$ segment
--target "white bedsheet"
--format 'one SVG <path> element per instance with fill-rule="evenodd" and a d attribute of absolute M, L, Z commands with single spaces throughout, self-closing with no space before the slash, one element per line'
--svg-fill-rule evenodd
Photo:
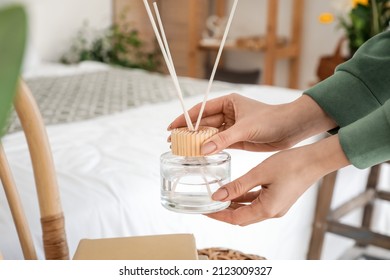
<path fill-rule="evenodd" d="M 198 248 L 211 247 L 226 247 L 264 256 L 269 259 L 305 259 L 314 211 L 317 186 L 312 187 L 298 201 L 284 217 L 266 221 L 245 227 L 234 226 L 210 219 L 202 215 L 179 214 L 168 211 L 160 205 L 159 156 L 170 148 L 166 140 L 168 136 L 166 128 L 171 120 L 181 112 L 178 100 L 164 103 L 143 106 L 118 114 L 81 122 L 47 127 L 58 177 L 62 202 L 66 221 L 66 231 L 72 256 L 80 239 L 89 238 L 176 233 L 194 233 Z M 44 258 L 42 248 L 39 215 L 31 166 L 23 134 L 15 133 L 4 137 L 3 142 L 22 197 L 32 229 L 34 241 L 37 245 L 39 258 Z M 0 190 L 0 247 L 6 259 L 18 259 L 22 256 L 4 195 Z M 263 86 L 248 86 L 240 93 L 273 104 L 288 102 L 300 96 L 299 91 Z M 251 153 L 231 150 L 233 179 L 243 174 L 270 155 L 266 153 Z M 325 252 L 325 258 L 336 258 L 350 243 L 331 238 Z M 349 167 L 345 172 L 354 175 L 353 180 L 359 181 L 365 173 Z M 200 96 L 185 100 L 188 108 L 201 100 Z M 348 190 L 340 195 L 339 201 L 358 190 Z M 228 93 L 227 92 L 212 93 L 212 97 Z M 312 142 L 314 138 L 306 141 L 302 144 Z"/>

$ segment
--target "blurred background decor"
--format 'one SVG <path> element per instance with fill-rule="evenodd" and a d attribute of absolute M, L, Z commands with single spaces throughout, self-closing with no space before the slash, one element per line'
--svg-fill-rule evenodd
<path fill-rule="evenodd" d="M 320 57 L 319 64 L 317 70 L 317 76 L 320 81 L 325 79 L 333 74 L 336 66 L 344 62 L 353 56 L 353 55 L 362 44 L 375 35 L 388 29 L 390 21 L 390 0 L 334 0 L 332 6 L 335 11 L 334 15 L 328 12 L 322 13 L 319 17 L 319 21 L 323 24 L 327 24 L 331 23 L 336 19 L 338 22 L 338 28 L 342 29 L 344 35 L 339 41 L 333 54 Z M 344 47 L 347 49 L 343 52 Z"/>
<path fill-rule="evenodd" d="M 69 50 L 61 57 L 61 62 L 65 64 L 73 64 L 85 61 L 95 61 L 125 67 L 143 69 L 150 71 L 158 71 L 160 64 L 160 55 L 156 48 L 149 51 L 144 48 L 145 42 L 140 38 L 138 30 L 133 28 L 129 23 L 120 24 L 114 24 L 102 30 L 95 31 L 85 22 L 74 40 Z"/>
<path fill-rule="evenodd" d="M 390 0 L 348 0 L 346 13 L 339 9 L 337 17 L 339 19 L 341 28 L 344 30 L 346 38 L 348 39 L 349 55 L 352 56 L 361 45 L 366 41 L 377 34 L 385 30 L 389 27 L 390 15 Z M 344 1 L 336 1 L 340 3 Z"/>
<path fill-rule="evenodd" d="M 18 5 L 11 5 L 0 9 L 0 91 L 0 137 L 4 134 L 3 130 L 6 124 L 16 90 L 16 86 L 20 72 L 25 44 L 27 29 L 26 15 L 24 9 Z"/>

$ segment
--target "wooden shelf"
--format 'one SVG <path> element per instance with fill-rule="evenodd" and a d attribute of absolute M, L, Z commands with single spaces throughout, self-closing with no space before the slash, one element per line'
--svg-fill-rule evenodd
<path fill-rule="evenodd" d="M 263 0 L 268 2 L 266 27 L 267 33 L 261 37 L 249 37 L 239 38 L 235 41 L 226 42 L 225 51 L 243 51 L 264 52 L 264 66 L 262 70 L 263 76 L 263 84 L 274 85 L 277 59 L 289 59 L 289 88 L 298 88 L 299 76 L 299 61 L 301 46 L 302 25 L 304 0 L 293 0 L 293 6 L 290 27 L 291 25 L 290 39 L 277 37 L 277 21 L 279 10 L 279 0 Z M 219 47 L 219 41 L 209 42 L 202 41 L 198 41 L 197 48 L 200 51 L 217 51 Z M 227 0 L 215 0 L 215 10 L 217 15 L 221 17 L 225 16 Z M 191 67 L 196 67 L 198 62 L 193 60 L 194 65 Z"/>
<path fill-rule="evenodd" d="M 265 37 L 247 37 L 239 38 L 233 41 L 227 41 L 224 48 L 226 50 L 248 51 L 255 52 L 262 52 L 267 51 L 267 41 Z M 220 40 L 202 40 L 199 44 L 199 49 L 207 51 L 207 50 L 214 51 L 218 51 L 220 44 Z M 286 38 L 278 38 L 276 44 L 276 48 L 279 50 L 283 49 L 289 46 Z"/>
<path fill-rule="evenodd" d="M 226 17 L 229 0 L 188 0 L 184 1 L 170 0 L 159 1 L 159 6 L 166 33 L 178 75 L 200 78 L 204 78 L 206 71 L 205 67 L 207 59 L 213 56 L 219 47 L 219 42 L 205 43 L 202 39 L 202 34 L 205 29 L 208 16 L 212 13 L 220 17 Z M 281 9 L 288 8 L 279 0 L 261 0 L 253 2 L 253 9 L 258 8 L 257 3 L 261 1 L 267 1 L 267 8 L 265 22 L 266 32 L 264 36 L 239 38 L 226 44 L 224 54 L 230 51 L 241 52 L 263 52 L 264 64 L 261 68 L 262 84 L 274 85 L 277 61 L 281 59 L 287 59 L 289 64 L 287 71 L 289 79 L 288 86 L 292 88 L 298 88 L 299 75 L 299 60 L 301 48 L 301 42 L 304 0 L 283 0 L 292 1 L 291 18 L 289 25 L 291 29 L 288 39 L 278 36 L 277 31 L 278 16 Z M 123 10 L 131 3 L 131 8 L 126 14 L 125 23 L 130 23 L 138 30 L 143 41 L 153 49 L 155 42 L 155 37 L 142 2 L 143 1 L 114 0 L 114 19 L 119 24 Z M 148 0 L 150 4 L 153 0 Z"/>

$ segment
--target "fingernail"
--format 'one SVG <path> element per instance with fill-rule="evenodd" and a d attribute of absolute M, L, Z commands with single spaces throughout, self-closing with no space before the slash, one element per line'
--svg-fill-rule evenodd
<path fill-rule="evenodd" d="M 213 142 L 211 141 L 205 144 L 201 147 L 201 153 L 204 155 L 206 155 L 210 154 L 216 150 L 217 148 L 216 144 Z"/>
<path fill-rule="evenodd" d="M 167 139 L 167 142 L 170 143 L 171 141 L 171 137 L 170 135 Z"/>
<path fill-rule="evenodd" d="M 169 131 L 173 130 L 172 129 L 172 124 L 170 124 L 167 129 Z"/>
<path fill-rule="evenodd" d="M 226 189 L 225 188 L 221 188 L 219 189 L 212 195 L 212 199 L 217 201 L 221 201 L 228 197 L 229 194 L 228 193 Z"/>

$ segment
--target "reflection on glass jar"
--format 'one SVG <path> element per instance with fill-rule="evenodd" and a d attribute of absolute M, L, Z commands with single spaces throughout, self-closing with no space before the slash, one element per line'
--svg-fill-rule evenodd
<path fill-rule="evenodd" d="M 229 206 L 231 202 L 222 202 L 212 200 L 211 196 L 216 190 L 230 181 L 230 163 L 231 159 L 229 153 L 223 152 L 214 155 L 202 157 L 189 157 L 173 155 L 170 151 L 162 155 L 160 163 L 161 185 L 161 202 L 164 207 L 175 212 L 188 213 L 210 213 L 222 210 Z"/>

